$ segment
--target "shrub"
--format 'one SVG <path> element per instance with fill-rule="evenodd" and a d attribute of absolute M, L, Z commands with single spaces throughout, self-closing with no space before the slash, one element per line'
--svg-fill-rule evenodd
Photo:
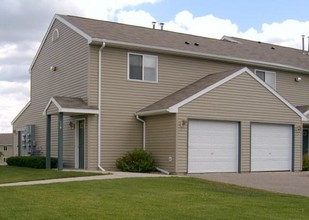
<path fill-rule="evenodd" d="M 304 155 L 303 160 L 303 171 L 309 171 L 309 153 L 308 153 Z"/>
<path fill-rule="evenodd" d="M 40 169 L 45 169 L 46 167 L 46 157 L 40 156 L 12 156 L 14 157 L 9 157 L 6 162 L 9 166 L 13 166 L 26 167 Z M 56 168 L 57 166 L 57 158 L 51 158 L 51 168 Z"/>
<path fill-rule="evenodd" d="M 146 151 L 142 149 L 136 149 L 132 150 L 134 151 L 128 152 L 122 157 L 116 160 L 116 167 L 122 171 L 131 172 L 150 172 L 155 170 L 155 163 L 154 159 L 152 155 Z"/>

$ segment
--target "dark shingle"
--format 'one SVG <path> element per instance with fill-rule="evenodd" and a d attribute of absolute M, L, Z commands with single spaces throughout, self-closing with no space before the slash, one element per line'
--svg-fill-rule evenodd
<path fill-rule="evenodd" d="M 237 43 L 225 40 L 220 40 L 197 36 L 162 30 L 141 27 L 117 23 L 90 19 L 72 16 L 58 15 L 88 35 L 92 38 L 102 39 L 127 43 L 130 44 L 135 44 L 168 49 L 186 51 L 195 53 L 208 54 L 233 58 L 276 64 L 309 70 L 309 56 L 304 54 L 301 50 L 265 43 L 230 37 L 229 38 L 240 43 Z"/>
<path fill-rule="evenodd" d="M 4 133 L 0 134 L 0 145 L 13 145 L 13 134 L 11 133 Z"/>
<path fill-rule="evenodd" d="M 139 112 L 143 112 L 159 110 L 167 109 L 172 106 L 190 97 L 195 94 L 212 85 L 220 81 L 230 75 L 234 73 L 239 69 L 235 70 L 232 70 L 208 75 L 185 87 L 183 89 L 179 90 L 172 94 L 152 104 L 145 108 L 140 110 Z"/>

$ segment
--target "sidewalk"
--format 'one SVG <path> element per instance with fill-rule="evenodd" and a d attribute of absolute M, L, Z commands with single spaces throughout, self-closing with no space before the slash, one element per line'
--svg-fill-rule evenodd
<path fill-rule="evenodd" d="M 170 175 L 160 174 L 140 173 L 120 172 L 110 172 L 107 174 L 93 176 L 79 177 L 66 178 L 56 179 L 40 180 L 34 181 L 20 182 L 12 183 L 0 184 L 0 187 L 15 186 L 23 186 L 34 185 L 42 184 L 63 183 L 67 182 L 84 181 L 94 180 L 115 179 L 127 178 L 146 177 L 170 177 Z"/>

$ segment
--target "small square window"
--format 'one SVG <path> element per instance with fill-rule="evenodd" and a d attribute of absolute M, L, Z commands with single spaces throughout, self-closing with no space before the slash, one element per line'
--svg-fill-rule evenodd
<path fill-rule="evenodd" d="M 129 53 L 128 60 L 128 64 L 129 68 L 128 69 L 129 73 L 128 74 L 128 79 L 131 80 L 137 80 L 151 82 L 157 82 L 158 80 L 158 72 L 157 68 L 158 64 L 158 60 L 156 56 L 155 56 L 136 54 Z"/>
<path fill-rule="evenodd" d="M 255 74 L 262 80 L 271 87 L 275 90 L 276 90 L 276 74 L 275 72 L 260 70 L 255 70 Z"/>

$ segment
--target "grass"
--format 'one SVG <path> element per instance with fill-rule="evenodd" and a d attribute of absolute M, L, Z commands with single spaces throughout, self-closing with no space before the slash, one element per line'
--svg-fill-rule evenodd
<path fill-rule="evenodd" d="M 19 182 L 35 180 L 55 179 L 60 178 L 76 177 L 83 176 L 87 176 L 100 175 L 100 173 L 92 173 L 69 171 L 48 170 L 42 169 L 36 169 L 20 167 L 6 166 L 0 166 L 0 184 L 7 183 Z"/>
<path fill-rule="evenodd" d="M 46 220 L 53 219 L 166 219 L 277 219 L 308 219 L 309 207 L 309 198 L 305 197 L 285 195 L 221 184 L 193 178 L 182 178 L 176 177 L 166 178 L 135 178 L 108 180 L 64 183 L 55 184 L 17 187 L 0 187 L 0 219 L 42 219 Z"/>

